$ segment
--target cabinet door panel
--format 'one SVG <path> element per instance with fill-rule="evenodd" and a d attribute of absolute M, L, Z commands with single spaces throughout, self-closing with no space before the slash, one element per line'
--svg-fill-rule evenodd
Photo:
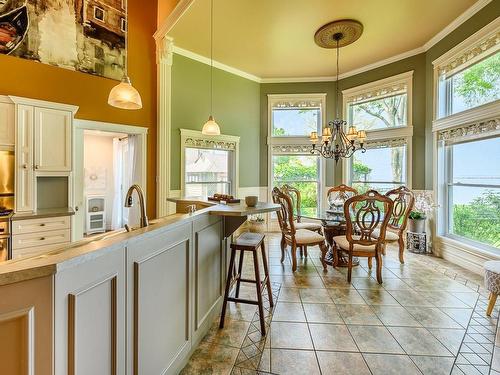
<path fill-rule="evenodd" d="M 34 199 L 33 188 L 34 183 L 33 166 L 33 106 L 18 105 L 17 110 L 16 143 L 16 149 L 15 154 L 16 162 L 15 185 L 16 194 L 15 198 L 16 204 L 16 212 L 34 211 L 33 203 Z"/>
<path fill-rule="evenodd" d="M 35 108 L 35 142 L 34 146 L 35 152 L 35 169 L 42 171 L 71 171 L 71 120 L 72 116 L 71 112 L 44 108 Z"/>
<path fill-rule="evenodd" d="M 14 145 L 15 141 L 15 125 L 14 104 L 8 103 L 0 103 L 0 144 L 5 145 Z"/>

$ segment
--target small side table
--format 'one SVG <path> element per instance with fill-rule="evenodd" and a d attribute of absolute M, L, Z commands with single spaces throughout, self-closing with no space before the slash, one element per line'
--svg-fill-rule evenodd
<path fill-rule="evenodd" d="M 407 250 L 414 253 L 421 254 L 427 254 L 427 237 L 425 232 L 421 233 L 417 233 L 408 231 L 407 234 Z"/>

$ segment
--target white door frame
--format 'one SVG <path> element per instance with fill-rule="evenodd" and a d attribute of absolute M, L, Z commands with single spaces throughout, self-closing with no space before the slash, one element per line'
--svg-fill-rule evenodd
<path fill-rule="evenodd" d="M 128 125 L 88 120 L 75 119 L 73 133 L 74 133 L 73 162 L 73 171 L 72 178 L 73 200 L 72 205 L 76 212 L 72 219 L 72 241 L 81 239 L 83 235 L 83 225 L 84 221 L 81 221 L 83 217 L 84 197 L 76 195 L 76 189 L 83 189 L 84 181 L 83 166 L 84 160 L 83 145 L 83 130 L 97 130 L 101 131 L 137 135 L 139 144 L 141 145 L 141 152 L 140 156 L 141 172 L 140 185 L 143 189 L 145 196 L 147 200 L 147 142 L 148 128 L 139 126 Z M 76 142 L 82 142 L 80 146 Z M 76 167 L 81 164 L 81 168 Z"/>

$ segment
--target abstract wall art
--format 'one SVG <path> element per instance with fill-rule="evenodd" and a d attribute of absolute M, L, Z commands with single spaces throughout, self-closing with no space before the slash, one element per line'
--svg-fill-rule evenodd
<path fill-rule="evenodd" d="M 125 37 L 127 26 L 126 0 L 0 0 L 0 53 L 86 73 L 119 80 L 123 75 L 126 56 L 126 48 Z"/>

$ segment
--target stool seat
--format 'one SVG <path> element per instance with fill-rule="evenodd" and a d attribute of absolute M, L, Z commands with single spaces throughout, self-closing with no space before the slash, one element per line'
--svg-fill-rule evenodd
<path fill-rule="evenodd" d="M 485 272 L 484 276 L 485 284 L 486 289 L 490 292 L 489 304 L 486 313 L 487 316 L 490 316 L 495 304 L 497 296 L 500 294 L 500 261 L 488 261 L 484 263 L 484 268 Z"/>
<path fill-rule="evenodd" d="M 257 250 L 260 245 L 264 239 L 264 235 L 260 233 L 245 232 L 238 237 L 233 243 L 230 244 L 231 248 L 248 248 L 248 250 Z"/>
<path fill-rule="evenodd" d="M 267 289 L 270 307 L 274 306 L 267 262 L 267 257 L 265 252 L 264 235 L 259 233 L 255 233 L 245 232 L 230 244 L 231 252 L 226 283 L 223 303 L 219 327 L 223 329 L 224 325 L 225 315 L 228 302 L 251 304 L 258 306 L 261 330 L 262 335 L 265 335 L 265 323 L 263 302 L 262 295 L 263 290 Z M 252 252 L 253 257 L 255 280 L 242 278 L 242 274 L 244 255 L 246 251 Z M 241 282 L 252 283 L 256 285 L 257 300 L 244 299 L 239 297 L 240 286 Z M 262 281 L 260 277 L 258 254 L 257 252 L 260 247 L 262 254 L 262 259 L 265 277 Z M 238 270 L 236 276 L 233 276 L 234 272 L 235 259 L 237 251 L 240 251 Z M 234 297 L 230 297 L 230 290 L 234 280 L 236 283 L 236 287 Z"/>

